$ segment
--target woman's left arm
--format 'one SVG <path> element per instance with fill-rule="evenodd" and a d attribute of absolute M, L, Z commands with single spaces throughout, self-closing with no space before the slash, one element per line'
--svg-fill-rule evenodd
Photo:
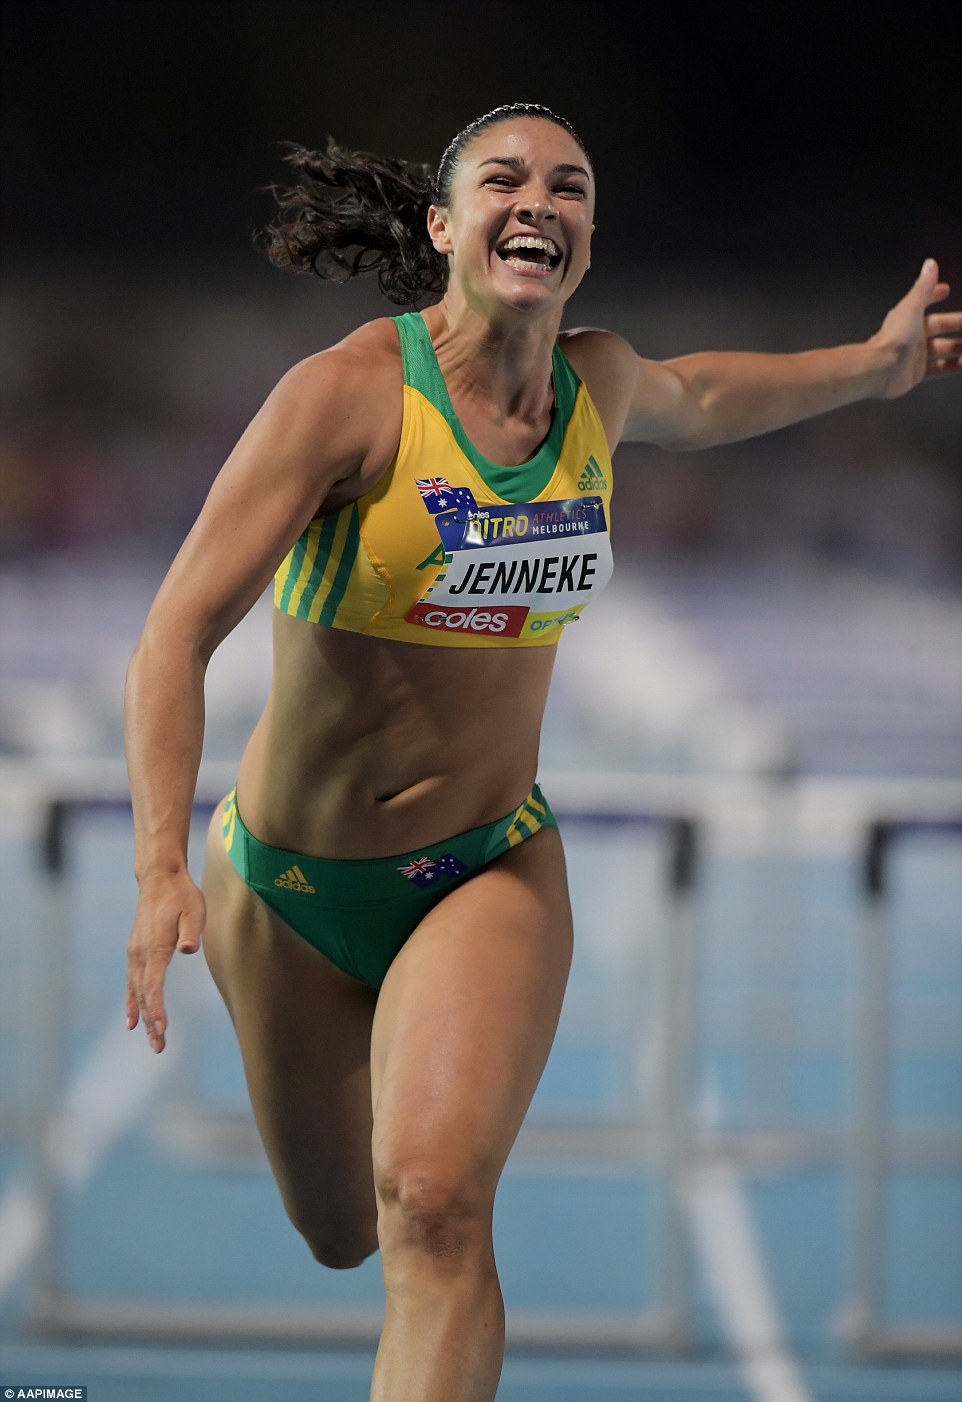
<path fill-rule="evenodd" d="M 927 307 L 945 300 L 951 287 L 940 280 L 936 261 L 927 259 L 914 285 L 886 316 L 878 332 L 865 342 L 792 354 L 769 354 L 712 352 L 692 354 L 660 363 L 637 358 L 637 375 L 624 438 L 653 442 L 668 448 L 689 449 L 707 447 L 755 436 L 866 398 L 897 398 L 925 379 L 962 369 L 962 311 L 926 314 Z"/>

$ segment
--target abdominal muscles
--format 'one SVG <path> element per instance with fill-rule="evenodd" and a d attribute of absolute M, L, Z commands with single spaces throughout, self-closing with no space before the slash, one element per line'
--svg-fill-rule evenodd
<path fill-rule="evenodd" d="M 441 648 L 362 636 L 275 613 L 274 674 L 269 703 L 242 758 L 238 783 L 238 804 L 247 827 L 263 842 L 307 855 L 350 859 L 405 853 L 501 817 L 522 802 L 536 777 L 539 735 L 555 651 L 553 647 L 498 649 Z"/>

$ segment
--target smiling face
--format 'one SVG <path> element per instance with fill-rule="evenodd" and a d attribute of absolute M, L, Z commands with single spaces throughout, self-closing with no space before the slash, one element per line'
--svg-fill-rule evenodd
<path fill-rule="evenodd" d="M 431 209 L 428 226 L 434 246 L 449 260 L 449 289 L 481 309 L 493 303 L 523 311 L 559 309 L 579 284 L 589 264 L 594 200 L 594 179 L 588 159 L 578 142 L 564 129 L 546 118 L 509 118 L 482 131 L 463 150 L 452 181 L 450 205 Z"/>

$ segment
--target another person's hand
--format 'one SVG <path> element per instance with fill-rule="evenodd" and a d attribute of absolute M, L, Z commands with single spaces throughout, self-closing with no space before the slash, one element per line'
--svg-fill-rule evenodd
<path fill-rule="evenodd" d="M 163 998 L 164 977 L 174 952 L 193 953 L 199 950 L 206 912 L 204 897 L 187 872 L 148 877 L 142 882 L 137 911 L 128 947 L 127 1026 L 132 1030 L 141 1020 L 152 1049 L 157 1052 L 164 1050 L 167 1018 Z"/>
<path fill-rule="evenodd" d="M 926 314 L 926 307 L 945 300 L 950 294 L 950 285 L 939 280 L 939 267 L 934 259 L 927 259 L 916 281 L 906 294 L 887 314 L 878 332 L 871 339 L 873 344 L 894 352 L 894 359 L 880 390 L 880 398 L 893 398 L 903 395 L 924 379 L 962 370 L 962 311 Z"/>

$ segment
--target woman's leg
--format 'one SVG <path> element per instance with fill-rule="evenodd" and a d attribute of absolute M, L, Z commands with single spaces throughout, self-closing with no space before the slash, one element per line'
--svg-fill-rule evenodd
<path fill-rule="evenodd" d="M 372 1049 L 375 1178 L 378 1197 L 378 1226 L 387 1299 L 385 1324 L 375 1369 L 371 1402 L 489 1402 L 495 1395 L 503 1361 L 503 1308 L 491 1241 L 492 1210 L 497 1183 L 547 1059 L 557 1024 L 571 958 L 571 922 L 562 849 L 558 831 L 546 827 L 453 891 L 429 913 L 393 963 L 384 984 L 375 1016 Z"/>
<path fill-rule="evenodd" d="M 239 1041 L 255 1119 L 287 1211 L 320 1263 L 333 1267 L 355 1267 L 377 1249 L 376 1212 L 371 1152 L 370 1043 L 376 991 L 340 971 L 274 914 L 240 878 L 225 853 L 218 810 L 210 827 L 204 883 L 208 916 L 204 944 L 208 964 L 231 1015 Z"/>

